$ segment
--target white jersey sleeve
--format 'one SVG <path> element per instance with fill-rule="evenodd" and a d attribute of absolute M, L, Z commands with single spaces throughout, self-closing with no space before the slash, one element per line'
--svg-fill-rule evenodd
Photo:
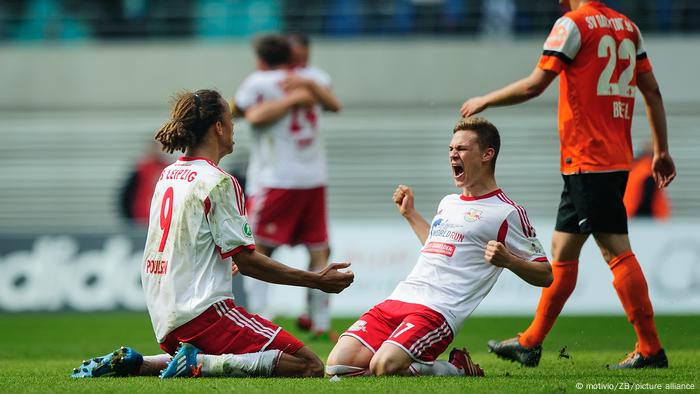
<path fill-rule="evenodd" d="M 543 55 L 548 56 L 555 56 L 568 64 L 576 57 L 581 47 L 581 34 L 576 23 L 570 18 L 565 16 L 558 19 L 555 23 L 543 47 Z"/>
<path fill-rule="evenodd" d="M 498 241 L 503 243 L 507 249 L 517 256 L 528 261 L 540 261 L 544 262 L 548 261 L 545 251 L 536 236 L 534 228 L 530 224 L 524 208 L 515 205 L 515 209 L 509 213 L 501 226 L 498 235 Z"/>
<path fill-rule="evenodd" d="M 262 82 L 257 73 L 254 73 L 247 78 L 246 78 L 236 92 L 234 97 L 235 105 L 241 110 L 245 111 L 263 99 L 263 92 L 264 88 L 261 83 Z"/>
<path fill-rule="evenodd" d="M 315 67 L 307 67 L 296 70 L 296 72 L 302 77 L 310 79 L 324 87 L 331 88 L 332 84 L 331 78 L 329 74 L 323 70 L 319 68 Z"/>
<path fill-rule="evenodd" d="M 208 208 L 207 217 L 215 244 L 220 248 L 220 253 L 223 258 L 233 256 L 242 248 L 254 244 L 252 232 L 245 215 L 245 205 L 243 192 L 239 184 L 233 177 L 222 179 L 211 191 L 205 203 Z"/>
<path fill-rule="evenodd" d="M 633 23 L 632 24 L 632 25 L 636 31 L 638 36 L 638 39 L 636 47 L 636 54 L 637 60 L 642 59 L 647 57 L 646 48 L 645 50 L 644 40 L 641 31 L 637 25 Z"/>

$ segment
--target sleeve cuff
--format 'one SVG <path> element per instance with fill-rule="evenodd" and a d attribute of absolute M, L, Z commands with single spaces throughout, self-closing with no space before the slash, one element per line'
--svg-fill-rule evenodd
<path fill-rule="evenodd" d="M 244 249 L 251 250 L 255 250 L 255 246 L 254 244 L 251 244 L 247 245 L 242 245 L 235 248 L 227 252 L 220 252 L 222 259 L 224 259 L 232 257 L 240 252 Z"/>
<path fill-rule="evenodd" d="M 651 72 L 652 71 L 652 67 L 651 62 L 647 59 L 649 58 L 645 58 L 637 61 L 636 70 L 638 74 L 642 74 L 644 73 Z"/>
<path fill-rule="evenodd" d="M 565 68 L 566 64 L 562 61 L 556 57 L 543 55 L 541 56 L 539 61 L 537 67 L 545 71 L 552 71 L 558 74 Z"/>

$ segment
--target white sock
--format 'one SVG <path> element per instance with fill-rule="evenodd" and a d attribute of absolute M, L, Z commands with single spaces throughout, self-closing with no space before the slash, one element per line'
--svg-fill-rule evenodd
<path fill-rule="evenodd" d="M 197 354 L 197 363 L 202 366 L 201 372 L 203 377 L 212 376 L 241 377 L 254 376 L 270 376 L 278 362 L 282 354 L 281 350 L 270 350 L 261 352 L 242 354 L 238 355 L 234 354 L 212 355 Z"/>
<path fill-rule="evenodd" d="M 158 375 L 162 369 L 166 368 L 168 364 L 172 358 L 169 354 L 162 354 L 158 355 L 148 356 L 143 356 L 143 362 L 140 367 L 139 371 L 139 375 L 143 376 Z"/>
<path fill-rule="evenodd" d="M 414 362 L 410 365 L 409 369 L 412 374 L 418 376 L 464 376 L 465 374 L 464 370 L 458 368 L 448 361 L 438 360 L 440 361 L 435 361 L 431 364 L 426 364 Z"/>
<path fill-rule="evenodd" d="M 325 374 L 328 376 L 341 376 L 345 377 L 358 376 L 369 376 L 369 368 L 363 368 L 359 367 L 344 365 L 327 365 L 325 369 Z"/>
<path fill-rule="evenodd" d="M 315 289 L 308 289 L 308 300 L 309 316 L 312 322 L 312 329 L 315 331 L 324 332 L 330 330 L 330 295 L 319 290 Z"/>

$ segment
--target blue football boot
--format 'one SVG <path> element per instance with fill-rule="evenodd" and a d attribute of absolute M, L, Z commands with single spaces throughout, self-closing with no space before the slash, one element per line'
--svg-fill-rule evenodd
<path fill-rule="evenodd" d="M 198 365 L 197 360 L 197 355 L 202 352 L 193 345 L 186 343 L 180 343 L 180 346 L 171 360 L 165 369 L 161 371 L 160 378 L 165 379 L 179 377 L 197 377 L 201 375 L 201 365 Z"/>
<path fill-rule="evenodd" d="M 101 357 L 96 357 L 89 360 L 84 360 L 80 366 L 72 370 L 71 378 L 87 378 L 110 377 L 121 377 L 137 375 L 140 367 L 143 362 L 143 356 L 131 348 L 122 346 L 122 347 L 108 354 Z"/>

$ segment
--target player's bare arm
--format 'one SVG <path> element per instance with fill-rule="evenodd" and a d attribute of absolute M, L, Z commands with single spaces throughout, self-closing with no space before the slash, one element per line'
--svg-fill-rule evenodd
<path fill-rule="evenodd" d="M 503 243 L 492 240 L 486 245 L 484 258 L 490 264 L 508 269 L 530 284 L 542 287 L 549 287 L 553 280 L 550 262 L 528 261 L 517 256 L 508 250 Z"/>
<path fill-rule="evenodd" d="M 491 106 L 504 106 L 516 104 L 527 101 L 542 94 L 555 78 L 557 74 L 551 71 L 545 71 L 536 67 L 530 75 L 507 86 L 491 92 L 486 95 L 472 98 L 464 102 L 461 107 L 460 112 L 463 117 L 468 117 L 481 112 Z"/>
<path fill-rule="evenodd" d="M 333 263 L 329 265 L 321 271 L 317 272 L 312 272 L 295 269 L 274 260 L 260 253 L 246 249 L 234 256 L 234 260 L 241 274 L 255 278 L 266 282 L 280 284 L 291 285 L 318 289 L 328 293 L 339 293 L 350 285 L 354 279 L 354 274 L 349 270 L 344 272 L 338 271 L 349 267 L 351 263 Z"/>
<path fill-rule="evenodd" d="M 324 110 L 332 112 L 339 112 L 343 106 L 330 89 L 317 83 L 311 79 L 304 78 L 298 75 L 290 75 L 281 82 L 282 90 L 289 91 L 299 88 L 305 88 L 312 92 L 318 102 L 322 105 Z"/>
<path fill-rule="evenodd" d="M 245 111 L 245 118 L 253 127 L 262 126 L 276 121 L 281 118 L 294 106 L 308 107 L 314 104 L 316 100 L 312 92 L 305 88 L 298 88 L 289 92 L 282 98 L 275 100 L 264 101 L 251 107 Z"/>
<path fill-rule="evenodd" d="M 675 166 L 668 149 L 667 127 L 665 110 L 660 89 L 653 72 L 638 74 L 637 81 L 638 87 L 644 98 L 647 116 L 652 133 L 654 157 L 652 163 L 653 176 L 658 188 L 663 188 L 669 185 L 676 175 Z"/>
<path fill-rule="evenodd" d="M 414 206 L 414 198 L 412 189 L 405 185 L 399 185 L 393 195 L 393 200 L 402 216 L 406 219 L 422 244 L 426 242 L 429 233 L 430 225 L 417 211 Z"/>

